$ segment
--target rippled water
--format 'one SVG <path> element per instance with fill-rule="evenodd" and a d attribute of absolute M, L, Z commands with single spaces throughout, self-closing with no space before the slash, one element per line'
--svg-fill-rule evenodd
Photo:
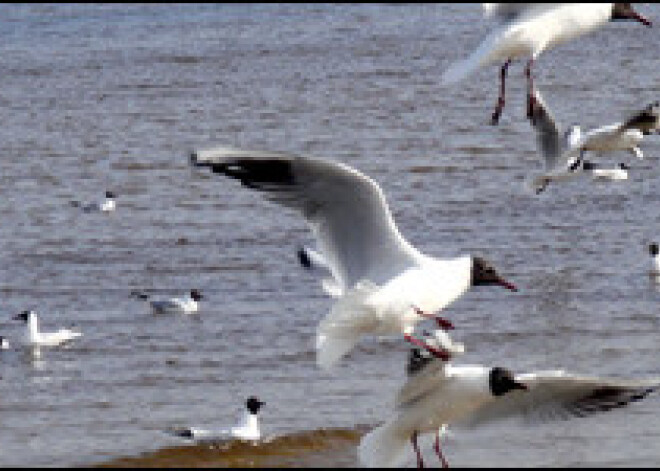
<path fill-rule="evenodd" d="M 36 308 L 44 330 L 74 323 L 85 335 L 68 348 L 48 351 L 35 362 L 12 350 L 0 353 L 0 466 L 66 466 L 101 463 L 151 452 L 136 464 L 353 466 L 359 434 L 384 419 L 404 372 L 405 346 L 399 339 L 367 339 L 331 373 L 316 368 L 313 342 L 316 325 L 332 305 L 315 280 L 296 265 L 296 248 L 313 240 L 300 216 L 267 202 L 232 181 L 191 170 L 187 158 L 190 149 L 219 144 L 311 154 L 347 162 L 376 179 L 384 188 L 403 235 L 427 253 L 447 257 L 470 252 L 488 257 L 521 289 L 515 295 L 503 290 L 473 289 L 444 312 L 458 327 L 455 336 L 469 347 L 462 361 L 504 365 L 518 371 L 563 367 L 579 373 L 632 376 L 658 375 L 659 287 L 647 277 L 647 243 L 658 238 L 659 138 L 644 142 L 645 160 L 631 161 L 631 179 L 615 185 L 571 182 L 537 197 L 525 190 L 524 181 L 539 168 L 534 139 L 524 115 L 524 80 L 521 62 L 511 67 L 507 108 L 498 128 L 487 125 L 496 98 L 498 68 L 489 66 L 451 89 L 440 85 L 442 71 L 478 44 L 488 28 L 477 5 L 5 5 L 0 5 L 1 118 L 0 203 L 0 333 L 16 344 L 24 327 L 9 319 L 21 309 Z M 537 82 L 558 120 L 590 127 L 616 121 L 625 113 L 660 98 L 658 30 L 627 23 L 615 24 L 542 55 L 536 66 Z M 641 403 L 609 414 L 532 428 L 508 424 L 450 438 L 445 451 L 452 464 L 464 466 L 660 465 L 657 395 Z M 161 430 L 184 425 L 216 427 L 233 422 L 244 398 L 252 393 L 264 398 L 263 429 L 274 441 L 246 461 L 223 461 L 223 451 L 191 453 Z M 128 293 L 134 288 L 175 296 L 195 286 L 208 296 L 199 316 L 154 316 Z M 107 188 L 119 194 L 116 214 L 83 214 L 69 205 L 70 199 L 97 200 Z M 660 22 L 659 5 L 641 5 L 640 10 Z"/>

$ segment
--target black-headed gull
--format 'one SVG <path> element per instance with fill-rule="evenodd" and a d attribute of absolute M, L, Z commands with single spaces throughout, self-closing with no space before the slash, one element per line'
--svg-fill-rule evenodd
<path fill-rule="evenodd" d="M 179 437 L 196 441 L 221 441 L 231 439 L 237 439 L 249 441 L 257 441 L 261 439 L 261 430 L 260 430 L 258 413 L 261 407 L 267 403 L 261 401 L 255 396 L 250 396 L 245 403 L 246 408 L 237 424 L 229 429 L 215 430 L 211 430 L 196 428 L 188 428 L 167 430 L 170 433 Z"/>
<path fill-rule="evenodd" d="M 607 168 L 599 164 L 588 161 L 583 161 L 582 168 L 584 172 L 592 176 L 592 179 L 596 180 L 611 181 L 620 181 L 628 179 L 628 171 L 630 168 L 626 163 L 619 163 L 615 168 Z"/>
<path fill-rule="evenodd" d="M 55 332 L 40 332 L 38 326 L 38 319 L 36 313 L 31 310 L 26 310 L 13 317 L 14 320 L 21 320 L 26 323 L 26 333 L 24 337 L 24 345 L 31 347 L 51 347 L 58 346 L 82 336 L 84 334 L 66 328 L 62 328 Z"/>
<path fill-rule="evenodd" d="M 649 245 L 649 251 L 652 261 L 651 274 L 655 276 L 660 276 L 660 252 L 658 243 L 654 242 Z"/>
<path fill-rule="evenodd" d="M 131 295 L 141 300 L 144 300 L 149 302 L 154 314 L 164 314 L 177 313 L 190 314 L 198 312 L 199 308 L 199 301 L 204 298 L 200 291 L 196 289 L 192 289 L 188 295 L 179 298 L 157 299 L 150 299 L 151 295 L 138 291 L 132 291 Z"/>
<path fill-rule="evenodd" d="M 582 170 L 582 158 L 584 152 L 579 149 L 579 133 L 576 127 L 572 126 L 562 133 L 550 110 L 546 105 L 539 91 L 534 89 L 533 93 L 535 97 L 531 110 L 530 123 L 536 132 L 537 146 L 538 153 L 542 160 L 544 171 L 531 180 L 531 187 L 538 194 L 545 190 L 549 183 L 553 181 L 565 181 L 579 176 Z"/>
<path fill-rule="evenodd" d="M 492 123 L 497 124 L 505 103 L 505 80 L 508 67 L 514 58 L 529 57 L 525 70 L 528 84 L 528 113 L 531 113 L 533 83 L 532 68 L 535 60 L 543 51 L 594 30 L 612 20 L 635 20 L 651 27 L 651 22 L 633 9 L 630 3 L 610 3 L 594 4 L 580 3 L 572 4 L 514 3 L 483 3 L 485 17 L 495 17 L 501 22 L 483 41 L 480 45 L 469 57 L 452 65 L 443 75 L 443 81 L 447 84 L 459 81 L 481 67 L 494 62 L 504 62 L 501 69 L 500 92 L 496 108 L 492 116 Z"/>
<path fill-rule="evenodd" d="M 442 320 L 432 314 L 448 305 L 468 290 L 470 286 L 499 285 L 512 290 L 517 289 L 501 277 L 490 263 L 481 258 L 468 255 L 451 259 L 439 259 L 423 254 L 404 239 L 396 226 L 382 190 L 372 179 L 345 164 L 319 159 L 274 152 L 248 151 L 223 147 L 193 153 L 190 158 L 194 166 L 208 167 L 214 172 L 238 179 L 248 188 L 265 192 L 267 198 L 284 206 L 300 211 L 312 228 L 323 258 L 329 266 L 343 293 L 317 328 L 317 362 L 322 367 L 329 367 L 352 349 L 362 335 L 409 335 L 418 321 L 433 316 L 441 324 Z"/>
<path fill-rule="evenodd" d="M 602 153 L 626 150 L 639 159 L 643 159 L 643 153 L 639 146 L 644 136 L 658 132 L 660 127 L 660 105 L 656 102 L 632 114 L 623 121 L 595 128 L 579 136 L 578 145 L 581 150 Z M 576 130 L 580 134 L 580 128 L 576 126 Z"/>
<path fill-rule="evenodd" d="M 358 448 L 359 461 L 364 465 L 371 467 L 391 467 L 401 465 L 408 443 L 412 443 L 419 467 L 424 466 L 417 440 L 420 434 L 434 433 L 436 437 L 434 449 L 445 468 L 449 465 L 440 448 L 440 434 L 446 431 L 447 427 L 472 428 L 497 420 L 518 417 L 531 422 L 579 417 L 624 406 L 640 399 L 660 387 L 660 378 L 635 380 L 576 375 L 559 370 L 553 370 L 515 375 L 506 368 L 477 365 L 455 366 L 434 356 L 425 356 L 423 350 L 413 349 L 408 366 L 408 379 L 397 394 L 395 410 L 391 418 L 364 436 Z"/>
<path fill-rule="evenodd" d="M 105 212 L 105 213 L 114 211 L 116 208 L 116 196 L 114 192 L 110 191 L 106 191 L 104 200 L 100 202 L 96 203 L 82 203 L 78 201 L 71 201 L 70 204 L 75 207 L 80 207 L 86 212 Z"/>

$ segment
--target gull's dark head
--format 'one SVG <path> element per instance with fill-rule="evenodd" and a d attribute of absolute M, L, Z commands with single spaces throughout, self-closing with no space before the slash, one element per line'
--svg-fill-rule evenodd
<path fill-rule="evenodd" d="M 193 300 L 198 301 L 204 298 L 200 291 L 196 289 L 192 289 L 190 292 L 190 296 Z"/>
<path fill-rule="evenodd" d="M 612 10 L 611 21 L 628 21 L 626 20 L 638 21 L 646 26 L 651 27 L 653 23 L 651 21 L 634 10 L 631 3 L 613 3 Z"/>
<path fill-rule="evenodd" d="M 31 311 L 27 310 L 25 310 L 13 317 L 13 320 L 21 320 L 25 322 L 27 322 L 29 317 L 31 313 Z"/>
<path fill-rule="evenodd" d="M 631 168 L 625 163 L 619 163 L 619 169 L 624 170 L 628 170 Z"/>
<path fill-rule="evenodd" d="M 654 242 L 649 245 L 649 251 L 651 255 L 651 256 L 656 257 L 659 253 L 659 244 Z"/>
<path fill-rule="evenodd" d="M 255 396 L 251 396 L 247 399 L 246 404 L 246 406 L 248 410 L 251 414 L 257 414 L 259 410 L 262 406 L 266 404 L 266 403 L 261 401 Z"/>
<path fill-rule="evenodd" d="M 471 284 L 474 286 L 499 285 L 512 291 L 517 291 L 517 289 L 514 285 L 507 281 L 499 275 L 491 263 L 480 257 L 473 257 L 471 277 Z"/>
<path fill-rule="evenodd" d="M 108 198 L 112 199 L 116 198 L 116 196 L 114 192 L 110 191 L 106 191 L 105 193 L 105 197 Z"/>
<path fill-rule="evenodd" d="M 528 388 L 525 384 L 516 381 L 514 375 L 510 370 L 500 367 L 495 367 L 491 369 L 489 376 L 489 387 L 492 395 L 498 397 L 516 389 L 521 390 L 527 390 Z"/>

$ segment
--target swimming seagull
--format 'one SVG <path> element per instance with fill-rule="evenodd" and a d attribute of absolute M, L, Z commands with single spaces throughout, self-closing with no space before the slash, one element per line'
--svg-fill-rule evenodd
<path fill-rule="evenodd" d="M 632 114 L 625 120 L 593 129 L 580 136 L 577 144 L 581 150 L 602 153 L 623 150 L 627 151 L 639 159 L 643 159 L 643 153 L 639 145 L 645 135 L 660 132 L 660 103 L 655 102 Z M 581 130 L 576 125 L 578 136 Z"/>
<path fill-rule="evenodd" d="M 3 336 L 0 336 L 0 350 L 5 350 L 9 349 L 9 343 L 7 339 Z"/>
<path fill-rule="evenodd" d="M 105 198 L 103 201 L 96 203 L 88 203 L 84 204 L 78 201 L 71 201 L 70 204 L 75 207 L 80 207 L 86 212 L 111 212 L 115 210 L 116 206 L 115 200 L 116 196 L 114 192 L 110 191 L 105 191 Z"/>
<path fill-rule="evenodd" d="M 199 308 L 199 301 L 204 298 L 200 291 L 196 289 L 192 289 L 188 295 L 180 298 L 174 298 L 150 300 L 151 295 L 138 291 L 132 291 L 131 295 L 141 300 L 148 300 L 152 309 L 155 314 L 159 314 L 180 313 L 189 314 L 198 312 Z"/>
<path fill-rule="evenodd" d="M 199 167 L 208 167 L 214 172 L 238 179 L 245 187 L 264 192 L 268 199 L 301 212 L 317 237 L 317 245 L 343 293 L 317 328 L 317 362 L 321 367 L 328 368 L 352 349 L 363 334 L 386 335 L 402 334 L 408 339 L 416 323 L 426 318 L 435 318 L 439 326 L 449 322 L 433 314 L 454 301 L 472 286 L 499 285 L 515 292 L 515 287 L 500 276 L 492 265 L 482 258 L 468 255 L 449 259 L 439 259 L 423 254 L 404 239 L 396 226 L 382 190 L 372 179 L 345 164 L 320 159 L 275 152 L 248 151 L 223 147 L 191 153 L 192 164 Z"/>
<path fill-rule="evenodd" d="M 32 310 L 26 310 L 13 317 L 14 320 L 21 320 L 26 323 L 27 329 L 24 339 L 24 345 L 31 347 L 52 347 L 61 345 L 82 336 L 82 333 L 63 328 L 55 332 L 39 332 L 37 314 Z"/>
<path fill-rule="evenodd" d="M 230 439 L 237 439 L 251 441 L 257 441 L 261 439 L 261 433 L 259 423 L 258 412 L 266 403 L 261 401 L 255 396 L 250 396 L 246 402 L 246 410 L 237 424 L 229 429 L 217 430 L 208 430 L 195 428 L 172 429 L 167 432 L 179 437 L 197 441 L 220 441 Z"/>
<path fill-rule="evenodd" d="M 591 175 L 594 180 L 599 180 L 620 181 L 628 179 L 628 174 L 629 166 L 624 163 L 620 163 L 614 168 L 605 168 L 598 164 L 587 161 L 583 161 L 582 167 L 585 172 Z"/>
<path fill-rule="evenodd" d="M 580 175 L 582 168 L 582 161 L 584 153 L 579 147 L 580 138 L 579 129 L 575 126 L 569 127 L 563 134 L 549 109 L 546 105 L 539 91 L 535 89 L 533 93 L 535 98 L 532 104 L 530 122 L 536 133 L 538 155 L 542 156 L 542 161 L 545 171 L 531 180 L 531 186 L 537 195 L 545 190 L 549 183 L 553 181 L 564 181 L 572 179 Z"/>
<path fill-rule="evenodd" d="M 409 440 L 415 451 L 419 468 L 424 465 L 417 440 L 420 434 L 436 433 L 434 449 L 444 467 L 449 467 L 440 447 L 440 435 L 450 427 L 470 429 L 498 420 L 516 417 L 532 422 L 579 417 L 624 406 L 643 398 L 660 387 L 660 378 L 635 380 L 575 375 L 559 369 L 514 375 L 509 369 L 479 365 L 455 366 L 432 355 L 423 360 L 418 359 L 422 355 L 419 349 L 410 355 L 407 381 L 397 394 L 394 414 L 383 424 L 374 429 L 362 438 L 358 448 L 359 461 L 367 467 L 390 467 L 402 465 Z"/>
<path fill-rule="evenodd" d="M 658 243 L 654 242 L 649 245 L 649 251 L 653 264 L 652 271 L 651 269 L 651 274 L 656 276 L 660 276 L 660 262 L 659 247 Z"/>
<path fill-rule="evenodd" d="M 514 58 L 529 57 L 525 70 L 528 92 L 528 117 L 531 113 L 533 83 L 532 68 L 535 60 L 545 50 L 578 37 L 604 25 L 609 21 L 624 20 L 634 20 L 650 27 L 652 23 L 633 9 L 630 3 L 574 4 L 514 3 L 483 3 L 483 9 L 485 17 L 496 17 L 500 24 L 487 36 L 476 50 L 467 58 L 452 65 L 443 75 L 443 83 L 450 84 L 463 79 L 480 67 L 496 62 L 504 61 L 500 71 L 500 92 L 497 104 L 492 117 L 492 124 L 497 124 L 505 104 L 505 81 L 508 68 Z"/>

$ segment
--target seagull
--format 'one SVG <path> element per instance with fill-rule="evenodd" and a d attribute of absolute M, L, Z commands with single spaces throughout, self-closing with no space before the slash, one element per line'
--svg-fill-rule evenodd
<path fill-rule="evenodd" d="M 600 180 L 619 181 L 628 179 L 628 174 L 629 166 L 624 163 L 620 163 L 614 168 L 604 168 L 597 164 L 585 160 L 582 165 L 582 170 L 592 175 L 593 180 Z"/>
<path fill-rule="evenodd" d="M 188 295 L 180 298 L 176 298 L 149 300 L 151 296 L 148 294 L 138 291 L 132 291 L 131 295 L 141 300 L 148 300 L 154 313 L 156 314 L 175 313 L 191 314 L 199 311 L 199 301 L 204 298 L 200 291 L 196 289 L 192 289 Z"/>
<path fill-rule="evenodd" d="M 102 202 L 96 203 L 88 203 L 84 204 L 78 201 L 71 201 L 70 204 L 75 207 L 80 207 L 86 212 L 111 212 L 115 210 L 116 206 L 115 200 L 116 196 L 112 191 L 105 191 L 105 198 Z"/>
<path fill-rule="evenodd" d="M 321 284 L 324 291 L 329 295 L 333 297 L 340 297 L 343 295 L 343 291 L 341 281 L 335 278 L 332 272 L 332 268 L 320 253 L 308 247 L 300 247 L 297 252 L 298 259 L 301 265 L 309 271 L 321 274 L 326 277 L 322 279 Z"/>
<path fill-rule="evenodd" d="M 659 247 L 658 243 L 654 242 L 649 245 L 649 252 L 651 256 L 653 264 L 652 271 L 651 269 L 651 274 L 656 276 L 660 276 L 660 264 Z"/>
<path fill-rule="evenodd" d="M 497 125 L 505 103 L 505 81 L 508 68 L 514 58 L 529 57 L 525 70 L 528 90 L 528 116 L 531 112 L 533 83 L 532 70 L 534 62 L 543 51 L 578 37 L 605 25 L 608 21 L 625 20 L 634 20 L 650 27 L 652 23 L 633 9 L 630 3 L 572 4 L 513 3 L 483 3 L 484 17 L 496 17 L 499 21 L 498 26 L 487 36 L 476 50 L 464 60 L 454 63 L 442 76 L 444 84 L 451 84 L 463 79 L 480 67 L 496 62 L 504 61 L 500 73 L 500 94 L 491 122 Z"/>
<path fill-rule="evenodd" d="M 9 348 L 9 343 L 7 339 L 3 336 L 0 336 L 0 350 L 8 350 Z"/>
<path fill-rule="evenodd" d="M 63 328 L 55 332 L 39 332 L 38 325 L 38 319 L 36 313 L 32 310 L 26 310 L 13 317 L 14 320 L 21 320 L 25 322 L 27 326 L 27 330 L 24 339 L 25 345 L 31 347 L 53 347 L 61 345 L 82 336 L 82 333 Z"/>
<path fill-rule="evenodd" d="M 645 135 L 660 133 L 660 103 L 655 102 L 634 113 L 622 122 L 618 122 L 593 129 L 580 136 L 577 145 L 581 150 L 602 153 L 623 150 L 627 151 L 639 159 L 643 159 L 644 155 L 639 145 Z M 580 130 L 576 125 L 576 131 L 579 136 Z"/>
<path fill-rule="evenodd" d="M 477 365 L 454 365 L 433 355 L 425 357 L 421 349 L 413 349 L 409 358 L 407 380 L 397 394 L 394 414 L 383 424 L 374 429 L 362 438 L 358 448 L 358 456 L 362 465 L 370 467 L 392 467 L 401 465 L 405 458 L 405 451 L 409 440 L 416 453 L 418 467 L 424 466 L 418 443 L 418 435 L 435 432 L 434 449 L 444 468 L 449 465 L 440 448 L 440 436 L 449 426 L 470 429 L 498 420 L 515 417 L 522 418 L 530 422 L 578 417 L 623 406 L 643 398 L 660 387 L 660 378 L 635 380 L 576 375 L 560 370 L 550 370 L 516 375 L 506 368 Z"/>
<path fill-rule="evenodd" d="M 316 337 L 317 363 L 326 370 L 353 348 L 362 335 L 403 335 L 408 339 L 416 323 L 427 318 L 434 318 L 439 325 L 449 322 L 432 314 L 454 301 L 472 286 L 499 285 L 516 292 L 516 287 L 502 278 L 491 264 L 480 257 L 467 255 L 449 259 L 440 259 L 423 254 L 404 239 L 396 226 L 383 192 L 376 182 L 348 165 L 327 160 L 275 152 L 251 151 L 223 147 L 191 153 L 191 163 L 198 167 L 209 167 L 213 172 L 237 179 L 248 188 L 264 192 L 268 199 L 302 213 L 316 237 L 318 246 L 342 292 L 325 318 L 319 324 Z"/>
<path fill-rule="evenodd" d="M 564 181 L 572 179 L 580 175 L 582 169 L 581 165 L 584 153 L 579 147 L 580 138 L 578 126 L 571 126 L 563 134 L 549 109 L 546 105 L 539 91 L 535 89 L 533 93 L 534 97 L 531 110 L 530 122 L 536 133 L 538 151 L 544 165 L 544 172 L 531 180 L 531 188 L 538 194 L 545 190 L 549 183 L 553 181 Z"/>
<path fill-rule="evenodd" d="M 231 438 L 249 441 L 257 441 L 261 439 L 261 433 L 259 425 L 258 412 L 266 403 L 261 401 L 255 396 L 250 396 L 246 402 L 246 409 L 240 421 L 233 427 L 229 429 L 217 430 L 207 430 L 196 428 L 188 428 L 167 430 L 169 433 L 179 437 L 197 441 L 197 442 L 226 440 Z"/>

